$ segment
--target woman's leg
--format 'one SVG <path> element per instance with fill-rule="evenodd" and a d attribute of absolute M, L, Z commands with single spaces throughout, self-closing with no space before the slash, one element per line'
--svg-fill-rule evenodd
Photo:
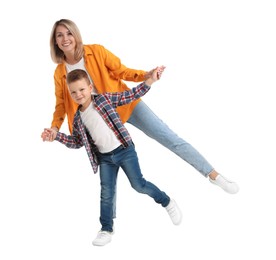
<path fill-rule="evenodd" d="M 131 116 L 127 122 L 131 124 L 142 131 L 147 135 L 155 140 L 176 154 L 200 172 L 203 176 L 207 177 L 211 172 L 215 173 L 214 169 L 206 159 L 191 145 L 181 138 L 168 127 L 162 120 L 158 118 L 148 106 L 141 100 L 136 106 Z"/>

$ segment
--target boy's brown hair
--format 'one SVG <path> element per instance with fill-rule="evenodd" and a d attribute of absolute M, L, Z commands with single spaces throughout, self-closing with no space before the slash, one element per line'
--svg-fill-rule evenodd
<path fill-rule="evenodd" d="M 68 84 L 78 81 L 78 80 L 85 79 L 88 85 L 90 84 L 90 81 L 88 76 L 86 72 L 86 71 L 80 69 L 76 69 L 72 71 L 67 74 L 67 79 L 66 77 L 67 84 Z"/>

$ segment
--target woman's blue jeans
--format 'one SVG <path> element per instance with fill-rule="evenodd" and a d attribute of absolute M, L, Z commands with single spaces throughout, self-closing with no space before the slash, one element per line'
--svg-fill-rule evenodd
<path fill-rule="evenodd" d="M 181 138 L 168 127 L 162 120 L 158 118 L 148 106 L 141 100 L 136 106 L 131 116 L 127 122 L 139 129 L 147 135 L 161 144 L 173 152 L 196 169 L 198 171 L 206 178 L 212 171 L 214 169 L 204 157 L 190 144 Z"/>
<path fill-rule="evenodd" d="M 101 193 L 100 210 L 100 222 L 102 226 L 101 230 L 108 231 L 112 232 L 113 230 L 114 207 L 113 207 L 115 192 L 116 194 L 116 185 L 117 175 L 120 167 L 122 168 L 126 175 L 133 189 L 140 193 L 145 194 L 153 198 L 156 203 L 160 204 L 165 208 L 169 203 L 170 199 L 168 195 L 152 183 L 146 180 L 143 176 L 141 172 L 137 155 L 134 145 L 124 148 L 123 146 L 117 147 L 114 151 L 107 153 L 103 154 L 99 153 L 97 154 L 99 162 L 100 168 Z"/>

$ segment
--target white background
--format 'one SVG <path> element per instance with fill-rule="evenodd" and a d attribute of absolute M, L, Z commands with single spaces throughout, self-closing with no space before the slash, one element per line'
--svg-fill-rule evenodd
<path fill-rule="evenodd" d="M 73 1 L 16 1 L 2 2 L 0 7 L 1 35 L 1 119 L 0 226 L 0 259 L 52 259 L 108 259 L 128 258 L 133 259 L 231 259 L 275 259 L 275 183 L 275 73 L 276 65 L 275 8 L 272 1 L 238 0 L 227 1 L 203 0 L 186 1 L 176 0 L 129 1 L 125 0 Z M 149 70 L 160 64 L 167 66 L 162 78 L 144 98 L 145 102 L 177 133 L 199 150 L 217 170 L 240 185 L 240 193 L 231 196 L 213 185 L 193 168 L 157 143 L 127 124 L 135 142 L 144 176 L 162 189 L 177 201 L 183 212 L 183 223 L 179 226 L 173 226 L 164 209 L 155 204 L 152 200 L 134 191 L 130 186 L 123 172 L 119 172 L 116 229 L 111 243 L 104 247 L 94 247 L 91 243 L 100 227 L 99 220 L 99 176 L 93 174 L 84 149 L 71 150 L 57 143 L 42 143 L 40 136 L 43 128 L 50 126 L 55 103 L 53 75 L 55 66 L 50 57 L 49 40 L 51 30 L 55 21 L 67 17 L 77 23 L 85 44 L 100 43 L 120 58 L 130 68 Z M 67 133 L 67 124 L 61 129 Z"/>

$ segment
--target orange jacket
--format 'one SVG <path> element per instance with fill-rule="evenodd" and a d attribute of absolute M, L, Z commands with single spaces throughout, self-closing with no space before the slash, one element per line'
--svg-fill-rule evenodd
<path fill-rule="evenodd" d="M 123 80 L 127 81 L 140 82 L 144 80 L 146 72 L 142 70 L 138 70 L 130 69 L 123 65 L 118 57 L 117 57 L 101 45 L 94 44 L 92 45 L 84 45 L 84 60 L 86 69 L 93 81 L 98 93 L 109 92 L 120 92 L 129 89 Z M 54 75 L 56 102 L 55 110 L 51 126 L 59 129 L 64 121 L 66 115 L 67 117 L 69 130 L 71 134 L 72 132 L 73 118 L 78 106 L 71 98 L 66 82 L 66 68 L 65 64 L 59 64 L 56 68 Z M 123 122 L 126 122 L 130 116 L 135 106 L 140 100 L 140 99 L 129 104 L 116 108 Z"/>

